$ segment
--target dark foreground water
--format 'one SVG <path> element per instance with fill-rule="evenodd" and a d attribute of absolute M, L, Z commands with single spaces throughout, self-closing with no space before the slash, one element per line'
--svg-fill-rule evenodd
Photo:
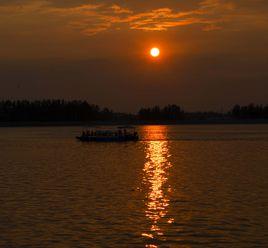
<path fill-rule="evenodd" d="M 143 141 L 135 143 L 93 143 L 85 144 L 75 141 L 74 136 L 80 133 L 81 128 L 67 127 L 23 128 L 0 128 L 0 247 L 14 248 L 29 247 L 59 248 L 74 247 L 268 247 L 268 125 L 241 125 L 207 126 L 150 126 L 138 127 Z"/>

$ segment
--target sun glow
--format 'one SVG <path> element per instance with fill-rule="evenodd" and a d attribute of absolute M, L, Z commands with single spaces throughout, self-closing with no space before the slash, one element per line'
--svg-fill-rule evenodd
<path fill-rule="evenodd" d="M 155 58 L 159 56 L 160 54 L 160 49 L 156 47 L 152 48 L 150 51 L 150 55 Z"/>

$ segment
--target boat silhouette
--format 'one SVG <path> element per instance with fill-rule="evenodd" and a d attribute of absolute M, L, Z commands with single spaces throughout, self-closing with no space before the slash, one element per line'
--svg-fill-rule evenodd
<path fill-rule="evenodd" d="M 81 136 L 77 136 L 76 139 L 83 142 L 122 142 L 133 141 L 137 141 L 139 140 L 139 136 L 137 131 L 135 127 L 129 126 L 122 126 L 115 128 L 111 129 L 95 128 L 91 128 L 83 131 Z"/>

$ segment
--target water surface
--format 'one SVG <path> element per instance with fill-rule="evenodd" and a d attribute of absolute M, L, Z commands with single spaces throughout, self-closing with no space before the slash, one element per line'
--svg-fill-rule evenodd
<path fill-rule="evenodd" d="M 142 126 L 138 128 L 142 141 L 130 143 L 80 143 L 73 138 L 80 133 L 81 127 L 0 128 L 0 247 L 143 247 L 268 247 L 268 125 L 186 125 L 184 126 Z"/>

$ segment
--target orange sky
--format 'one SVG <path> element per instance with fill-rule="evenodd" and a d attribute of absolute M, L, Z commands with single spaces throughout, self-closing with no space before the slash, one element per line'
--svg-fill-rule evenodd
<path fill-rule="evenodd" d="M 221 109 L 236 103 L 265 102 L 268 98 L 267 73 L 268 39 L 268 2 L 264 0 L 189 0 L 115 1 L 59 0 L 1 0 L 0 5 L 0 64 L 0 98 L 38 98 L 51 97 L 80 98 L 125 111 L 133 111 L 142 105 L 174 103 L 180 104 L 189 109 Z M 161 47 L 161 58 L 156 64 L 148 55 L 148 51 L 155 46 Z"/>

